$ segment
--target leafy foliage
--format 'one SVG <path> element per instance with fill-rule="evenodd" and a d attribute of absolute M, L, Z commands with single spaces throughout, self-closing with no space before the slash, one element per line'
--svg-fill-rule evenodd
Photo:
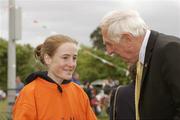
<path fill-rule="evenodd" d="M 127 77 L 125 72 L 122 70 L 127 68 L 125 67 L 127 66 L 120 58 L 115 56 L 113 57 L 107 55 L 101 50 L 90 48 L 84 47 L 86 46 L 81 46 L 81 48 L 79 52 L 78 61 L 78 63 L 77 70 L 80 75 L 82 81 L 84 80 L 88 80 L 92 82 L 93 81 L 99 79 L 105 79 L 109 78 L 119 80 L 121 84 L 126 84 L 128 81 L 129 83 L 129 78 Z M 114 65 L 115 66 L 113 66 L 104 61 L 106 60 Z"/>
<path fill-rule="evenodd" d="M 35 61 L 35 57 L 34 59 L 33 53 L 34 49 L 28 44 L 26 45 L 16 45 L 16 55 L 17 55 L 16 57 L 17 61 L 16 59 L 16 64 L 17 68 L 16 66 L 17 75 L 19 75 L 23 81 L 31 72 L 32 72 L 36 70 Z"/>
<path fill-rule="evenodd" d="M 33 55 L 33 47 L 27 44 L 28 45 L 18 45 L 17 43 L 16 48 L 16 74 L 21 77 L 22 80 L 24 80 L 27 76 L 30 73 L 36 70 L 35 63 L 36 63 L 34 58 Z M 6 40 L 0 39 L 0 77 L 0 88 L 6 90 L 7 88 L 7 82 L 8 60 L 7 55 L 8 57 L 8 42 Z"/>
<path fill-rule="evenodd" d="M 1 75 L 0 80 L 0 87 L 1 89 L 5 89 L 7 85 L 7 81 L 6 83 L 7 79 L 7 41 L 4 40 L 0 38 L 0 77 Z"/>
<path fill-rule="evenodd" d="M 99 27 L 97 27 L 91 34 L 90 36 L 91 40 L 93 43 L 93 47 L 101 50 L 105 50 L 105 48 L 103 44 L 103 41 L 101 31 Z"/>

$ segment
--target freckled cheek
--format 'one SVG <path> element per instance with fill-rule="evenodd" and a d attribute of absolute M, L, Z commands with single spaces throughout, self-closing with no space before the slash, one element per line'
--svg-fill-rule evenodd
<path fill-rule="evenodd" d="M 74 67 L 73 65 L 74 69 L 77 67 L 77 63 L 74 63 Z"/>
<path fill-rule="evenodd" d="M 60 72 L 64 69 L 62 68 L 64 67 L 58 65 L 54 66 L 54 70 L 58 72 Z"/>
<path fill-rule="evenodd" d="M 57 69 L 64 69 L 62 68 L 66 65 L 59 62 L 56 62 L 53 66 Z"/>

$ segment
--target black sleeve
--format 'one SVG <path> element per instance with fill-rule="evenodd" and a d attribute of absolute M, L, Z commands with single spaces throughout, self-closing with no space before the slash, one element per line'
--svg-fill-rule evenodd
<path fill-rule="evenodd" d="M 168 87 L 171 95 L 172 95 L 173 102 L 175 107 L 174 120 L 180 119 L 180 63 L 179 65 L 180 59 L 180 44 L 173 42 L 169 44 L 164 48 L 163 55 L 164 58 L 162 70 L 163 78 L 167 84 Z"/>

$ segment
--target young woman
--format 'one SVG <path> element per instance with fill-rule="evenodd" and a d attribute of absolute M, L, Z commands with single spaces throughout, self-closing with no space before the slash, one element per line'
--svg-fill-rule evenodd
<path fill-rule="evenodd" d="M 47 38 L 45 42 L 37 47 L 35 50 L 35 55 L 37 59 L 47 67 L 47 72 L 36 72 L 30 75 L 27 79 L 29 83 L 23 88 L 16 100 L 15 104 L 13 108 L 13 120 L 96 120 L 96 117 L 92 110 L 87 96 L 85 92 L 76 84 L 70 81 L 73 73 L 76 67 L 76 61 L 78 53 L 77 42 L 71 38 L 67 36 L 61 35 L 54 35 Z"/>

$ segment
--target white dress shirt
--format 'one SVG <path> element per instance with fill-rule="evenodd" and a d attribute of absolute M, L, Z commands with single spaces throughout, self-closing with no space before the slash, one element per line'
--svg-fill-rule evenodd
<path fill-rule="evenodd" d="M 143 41 L 141 46 L 139 55 L 139 59 L 142 64 L 144 64 L 145 54 L 147 45 L 151 31 L 149 30 L 147 30 Z"/>

